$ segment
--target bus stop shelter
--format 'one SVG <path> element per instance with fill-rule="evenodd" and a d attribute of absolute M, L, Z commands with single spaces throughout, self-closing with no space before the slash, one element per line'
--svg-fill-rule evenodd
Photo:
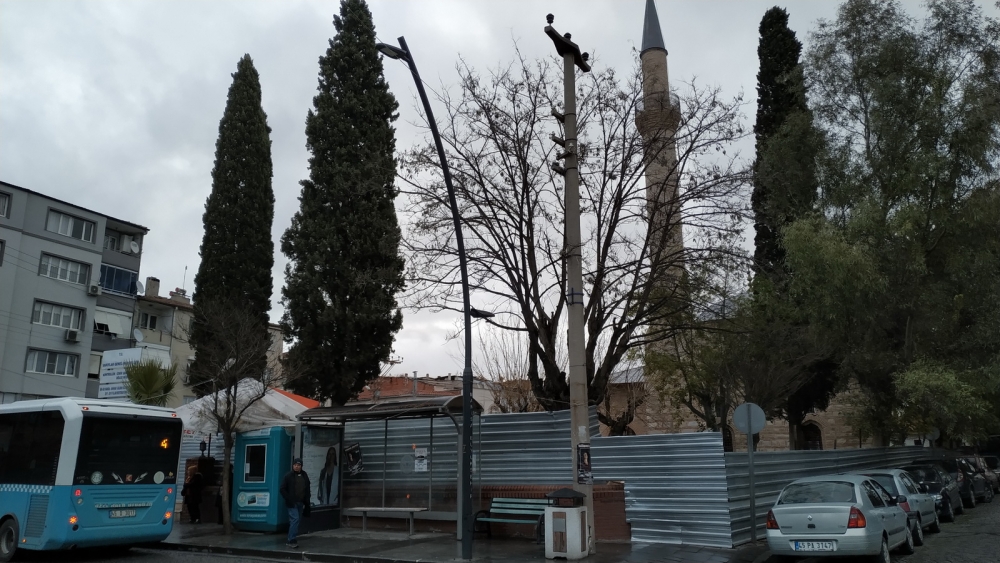
<path fill-rule="evenodd" d="M 351 403 L 338 407 L 318 407 L 301 412 L 297 417 L 304 435 L 310 427 L 342 426 L 344 431 L 342 447 L 340 507 L 344 515 L 366 518 L 407 518 L 412 532 L 413 519 L 456 522 L 456 531 L 461 535 L 459 485 L 460 435 L 463 415 L 461 395 L 424 397 L 393 397 L 372 401 Z M 482 408 L 474 399 L 472 403 L 473 431 L 473 499 L 478 498 L 479 484 L 478 480 L 479 422 Z"/>

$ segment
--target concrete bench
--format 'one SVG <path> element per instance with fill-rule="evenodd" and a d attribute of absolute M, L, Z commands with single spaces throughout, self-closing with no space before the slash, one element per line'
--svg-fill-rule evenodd
<path fill-rule="evenodd" d="M 487 522 L 486 533 L 491 536 L 490 522 L 524 524 L 531 524 L 535 526 L 536 542 L 541 543 L 543 535 L 545 507 L 550 503 L 545 499 L 493 498 L 488 510 L 478 512 L 474 518 L 474 532 L 478 522 Z"/>
<path fill-rule="evenodd" d="M 379 507 L 353 507 L 345 510 L 345 512 L 361 512 L 363 520 L 363 532 L 367 532 L 367 517 L 369 513 L 382 517 L 401 517 L 408 518 L 409 522 L 409 535 L 413 535 L 414 531 L 414 515 L 418 512 L 423 512 L 427 510 L 426 508 Z"/>

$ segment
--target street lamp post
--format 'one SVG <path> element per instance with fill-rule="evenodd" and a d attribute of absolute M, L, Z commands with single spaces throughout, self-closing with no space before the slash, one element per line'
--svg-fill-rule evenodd
<path fill-rule="evenodd" d="M 414 79 L 440 159 L 444 181 L 446 186 L 453 218 L 460 266 L 463 301 L 465 340 L 465 363 L 463 373 L 461 459 L 460 474 L 461 538 L 462 558 L 467 560 L 472 558 L 472 478 L 471 474 L 472 426 L 472 367 L 471 358 L 472 350 L 471 317 L 484 318 L 493 317 L 492 313 L 471 309 L 466 257 L 459 212 L 454 189 L 441 138 L 421 79 L 414 60 L 407 46 L 405 38 L 401 36 L 398 40 L 400 47 L 382 43 L 377 44 L 378 50 L 387 57 L 406 62 Z"/>

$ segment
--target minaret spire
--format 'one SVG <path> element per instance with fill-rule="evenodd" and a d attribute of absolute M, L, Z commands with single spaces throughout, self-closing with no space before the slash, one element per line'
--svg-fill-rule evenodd
<path fill-rule="evenodd" d="M 640 55 L 651 49 L 658 49 L 666 52 L 666 50 L 660 26 L 658 15 L 655 7 L 654 0 L 647 0 L 646 5 L 644 21 L 642 41 Z"/>

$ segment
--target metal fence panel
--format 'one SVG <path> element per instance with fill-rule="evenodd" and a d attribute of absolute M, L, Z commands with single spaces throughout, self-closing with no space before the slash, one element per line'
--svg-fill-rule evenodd
<path fill-rule="evenodd" d="M 593 469 L 595 481 L 625 481 L 626 519 L 630 522 L 632 541 L 724 547 L 732 546 L 730 515 L 727 487 L 727 474 L 721 434 L 713 432 L 610 437 L 600 437 L 593 440 Z"/>
<path fill-rule="evenodd" d="M 795 479 L 819 475 L 851 472 L 890 467 L 897 467 L 919 458 L 932 456 L 933 450 L 919 447 L 896 447 L 890 448 L 848 449 L 841 450 L 754 452 L 755 495 L 757 538 L 763 538 L 766 534 L 766 515 L 783 487 Z M 745 452 L 725 452 L 725 465 L 728 487 L 730 516 L 732 524 L 732 545 L 736 546 L 750 541 L 749 480 L 747 456 Z"/>

